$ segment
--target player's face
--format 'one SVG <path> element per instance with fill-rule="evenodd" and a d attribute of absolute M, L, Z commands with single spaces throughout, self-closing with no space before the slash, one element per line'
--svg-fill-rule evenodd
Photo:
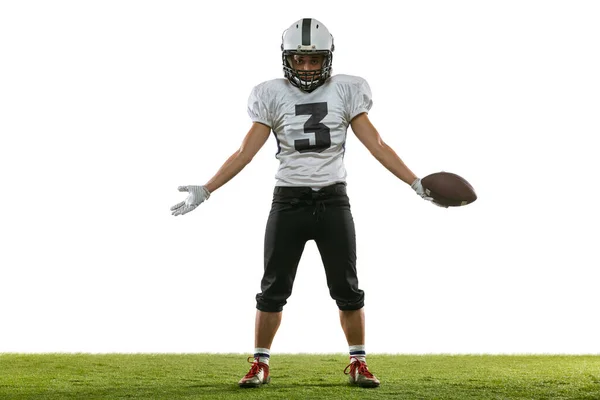
<path fill-rule="evenodd" d="M 291 67 L 293 68 L 301 74 L 304 72 L 308 72 L 318 70 L 320 70 L 323 63 L 324 57 L 321 53 L 320 55 L 293 55 L 288 57 L 288 61 Z"/>

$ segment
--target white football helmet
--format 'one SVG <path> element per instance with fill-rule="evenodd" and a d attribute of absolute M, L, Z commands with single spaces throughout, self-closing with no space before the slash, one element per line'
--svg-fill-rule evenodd
<path fill-rule="evenodd" d="M 332 68 L 332 54 L 334 50 L 334 44 L 333 37 L 325 26 L 320 21 L 310 18 L 306 18 L 298 21 L 293 24 L 283 33 L 281 45 L 284 75 L 293 85 L 307 92 L 311 92 L 324 83 L 331 76 Z M 288 57 L 295 55 L 313 55 L 316 54 L 324 54 L 324 59 L 321 69 L 308 72 L 304 72 L 300 75 L 289 62 Z"/>

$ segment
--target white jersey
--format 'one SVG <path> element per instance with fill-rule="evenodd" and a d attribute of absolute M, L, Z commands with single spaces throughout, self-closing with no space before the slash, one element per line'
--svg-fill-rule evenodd
<path fill-rule="evenodd" d="M 335 75 L 311 93 L 303 92 L 284 78 L 266 81 L 253 88 L 248 101 L 248 112 L 253 122 L 257 122 L 270 126 L 276 138 L 278 146 L 276 157 L 281 162 L 276 175 L 276 186 L 302 186 L 317 189 L 346 180 L 346 170 L 343 162 L 347 129 L 352 119 L 359 114 L 369 111 L 372 105 L 371 93 L 368 83 L 363 78 L 346 75 Z"/>

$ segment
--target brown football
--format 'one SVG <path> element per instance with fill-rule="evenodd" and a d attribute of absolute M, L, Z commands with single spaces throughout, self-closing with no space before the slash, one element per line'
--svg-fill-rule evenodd
<path fill-rule="evenodd" d="M 420 180 L 427 195 L 433 198 L 434 202 L 438 203 L 445 206 L 463 206 L 474 202 L 477 198 L 475 191 L 469 182 L 460 176 L 456 174 L 448 172 L 437 172 L 424 177 Z"/>

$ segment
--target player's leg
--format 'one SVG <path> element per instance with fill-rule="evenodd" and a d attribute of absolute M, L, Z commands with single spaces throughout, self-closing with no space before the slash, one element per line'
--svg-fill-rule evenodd
<path fill-rule="evenodd" d="M 364 308 L 356 310 L 339 310 L 339 314 L 341 325 L 347 340 L 349 346 L 364 345 L 365 341 L 365 317 Z"/>
<path fill-rule="evenodd" d="M 364 292 L 359 289 L 356 267 L 356 240 L 354 223 L 348 199 L 345 194 L 342 196 L 336 195 L 325 201 L 326 206 L 320 218 L 318 231 L 315 241 L 320 252 L 325 269 L 330 294 L 338 306 L 341 325 L 346 337 L 349 346 L 350 356 L 350 363 L 346 369 L 350 368 L 349 381 L 362 387 L 379 387 L 379 380 L 369 372 L 366 362 L 365 339 Z"/>
<path fill-rule="evenodd" d="M 343 311 L 352 311 L 361 309 L 364 304 L 364 292 L 359 289 L 356 266 L 356 239 L 354 222 L 350 208 L 348 197 L 344 194 L 334 194 L 322 200 L 325 206 L 319 208 L 320 214 L 315 235 L 315 242 L 319 250 L 325 269 L 327 283 L 331 297 L 335 300 L 339 309 Z M 348 328 L 352 330 L 356 327 L 351 323 Z"/>
<path fill-rule="evenodd" d="M 307 210 L 300 206 L 298 202 L 291 203 L 291 197 L 287 196 L 275 195 L 272 208 L 268 220 L 265 234 L 264 257 L 264 272 L 261 284 L 261 293 L 256 295 L 257 309 L 255 324 L 255 351 L 251 369 L 239 382 L 240 387 L 257 387 L 270 381 L 269 370 L 270 348 L 281 321 L 283 308 L 292 292 L 292 288 L 300 258 L 306 243 L 308 230 L 306 226 Z"/>
<path fill-rule="evenodd" d="M 340 321 L 348 343 L 349 347 L 350 364 L 346 368 L 345 373 L 349 374 L 349 380 L 351 384 L 355 384 L 364 387 L 376 387 L 380 385 L 379 381 L 368 369 L 366 362 L 365 335 L 365 317 L 364 308 L 357 310 L 339 310 Z"/>
<path fill-rule="evenodd" d="M 250 370 L 238 383 L 241 388 L 255 388 L 270 382 L 270 368 L 269 364 L 270 356 L 270 350 L 272 342 L 281 322 L 282 312 L 264 312 L 257 309 L 255 321 L 255 348 L 253 357 L 249 357 L 248 361 L 252 363 Z"/>
<path fill-rule="evenodd" d="M 266 225 L 264 245 L 264 271 L 261 283 L 261 293 L 256 295 L 257 310 L 267 313 L 280 313 L 291 294 L 299 262 L 310 233 L 306 215 L 310 215 L 310 210 L 297 201 L 293 201 L 294 197 L 276 195 Z M 295 188 L 277 188 L 281 191 L 293 193 Z M 263 325 L 257 325 L 259 329 Z"/>
<path fill-rule="evenodd" d="M 282 312 L 265 312 L 257 309 L 255 321 L 255 348 L 270 349 L 275 335 L 280 325 L 282 317 Z"/>

